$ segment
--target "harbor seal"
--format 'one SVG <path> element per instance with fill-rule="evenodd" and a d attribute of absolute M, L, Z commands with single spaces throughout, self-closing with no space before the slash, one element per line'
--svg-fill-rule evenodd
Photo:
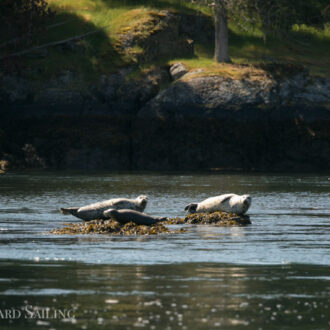
<path fill-rule="evenodd" d="M 104 217 L 106 218 L 110 218 L 119 222 L 119 223 L 124 224 L 129 222 L 133 222 L 138 225 L 151 225 L 161 221 L 165 221 L 168 219 L 165 217 L 153 217 L 137 211 L 126 209 L 117 210 L 115 209 L 109 209 L 105 211 L 104 212 Z"/>
<path fill-rule="evenodd" d="M 249 208 L 251 204 L 251 199 L 250 195 L 223 194 L 219 196 L 211 197 L 199 203 L 192 203 L 186 206 L 185 209 L 189 213 L 210 213 L 214 212 L 219 211 L 241 215 L 245 214 Z"/>
<path fill-rule="evenodd" d="M 129 209 L 138 211 L 143 212 L 147 204 L 148 199 L 145 195 L 141 195 L 134 199 L 118 198 L 107 200 L 100 202 L 81 207 L 60 208 L 60 212 L 65 215 L 70 214 L 83 220 L 88 221 L 96 219 L 103 219 L 104 217 L 103 212 L 109 209 Z"/>

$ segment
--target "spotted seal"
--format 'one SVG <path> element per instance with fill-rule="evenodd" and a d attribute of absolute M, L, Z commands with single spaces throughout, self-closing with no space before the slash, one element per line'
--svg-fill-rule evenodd
<path fill-rule="evenodd" d="M 70 214 L 83 220 L 88 221 L 96 219 L 103 219 L 104 217 L 103 212 L 109 209 L 129 209 L 137 211 L 143 212 L 147 204 L 148 198 L 142 194 L 135 199 L 118 198 L 107 200 L 100 202 L 81 207 L 60 208 L 60 212 L 65 215 Z"/>
<path fill-rule="evenodd" d="M 245 214 L 249 208 L 251 204 L 251 199 L 250 195 L 223 194 L 225 195 L 222 195 L 208 198 L 203 201 L 199 203 L 192 203 L 186 206 L 185 209 L 189 213 L 204 213 L 202 212 L 211 213 L 217 211 L 221 211 L 229 213 L 234 213 L 240 215 Z"/>
<path fill-rule="evenodd" d="M 158 222 L 167 220 L 167 218 L 165 217 L 153 217 L 149 215 L 137 211 L 126 209 L 122 209 L 118 210 L 114 209 L 109 209 L 103 212 L 105 218 L 110 218 L 119 222 L 120 223 L 124 224 L 129 222 L 133 222 L 138 225 L 150 225 L 154 224 Z"/>

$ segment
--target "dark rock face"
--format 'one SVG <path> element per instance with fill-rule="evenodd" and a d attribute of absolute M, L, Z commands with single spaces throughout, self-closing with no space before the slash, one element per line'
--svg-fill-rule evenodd
<path fill-rule="evenodd" d="M 330 79 L 313 78 L 302 68 L 292 65 L 270 65 L 259 78 L 241 76 L 238 80 L 218 75 L 207 75 L 202 69 L 188 72 L 182 64 L 176 63 L 169 68 L 154 68 L 136 75 L 137 66 L 162 58 L 185 57 L 193 56 L 194 41 L 205 40 L 213 42 L 214 38 L 211 18 L 201 15 L 180 14 L 168 11 L 149 10 L 140 21 L 138 19 L 119 35 L 118 49 L 132 59 L 132 66 L 120 69 L 110 75 L 102 75 L 97 82 L 81 88 L 83 78 L 72 72 L 65 70 L 47 82 L 29 81 L 19 76 L 0 76 L 0 162 L 2 171 L 10 166 L 19 168 L 26 167 L 75 168 L 88 169 L 142 169 L 159 170 L 198 169 L 291 170 L 321 170 L 330 168 Z"/>
<path fill-rule="evenodd" d="M 193 117 L 200 116 L 206 117 L 230 116 L 233 112 L 227 110 L 232 109 L 244 108 L 264 104 L 269 104 L 275 88 L 275 84 L 272 80 L 257 82 L 253 82 L 246 80 L 234 80 L 227 78 L 216 76 L 202 77 L 192 78 L 186 81 L 179 81 L 160 93 L 149 103 L 145 107 L 141 109 L 138 115 L 140 117 L 149 117 L 166 119 L 167 118 L 181 118 L 185 116 Z"/>
<path fill-rule="evenodd" d="M 101 77 L 100 82 L 87 93 L 47 87 L 23 105 L 20 98 L 13 103 L 3 100 L 0 113 L 0 160 L 6 161 L 6 167 L 37 167 L 124 170 L 130 169 L 149 170 L 197 170 L 216 169 L 239 170 L 277 170 L 282 171 L 305 170 L 328 170 L 330 163 L 330 80 L 299 75 L 279 80 L 268 78 L 253 81 L 248 79 L 234 80 L 218 76 L 196 76 L 187 74 L 160 92 L 162 81 L 169 81 L 168 70 L 156 69 L 141 76 L 140 80 L 128 81 L 122 71 L 108 77 Z"/>
<path fill-rule="evenodd" d="M 18 76 L 11 76 L 5 75 L 7 76 L 0 77 L 1 86 L 0 91 L 0 104 L 8 104 L 23 103 L 27 102 L 30 92 L 30 86 L 27 81 L 22 78 Z"/>
<path fill-rule="evenodd" d="M 299 103 L 322 104 L 328 104 L 330 99 L 329 90 L 330 92 L 330 79 L 326 79 L 322 78 L 314 79 L 303 73 L 302 74 L 298 74 L 293 77 L 286 80 L 280 84 L 279 95 L 283 103 L 290 102 Z"/>
<path fill-rule="evenodd" d="M 330 160 L 329 115 L 325 122 L 317 119 L 306 121 L 302 118 L 307 118 L 310 109 L 290 108 L 259 110 L 256 116 L 256 108 L 246 108 L 238 111 L 224 110 L 229 112 L 229 116 L 211 118 L 205 117 L 184 117 L 177 119 L 155 120 L 148 119 L 148 126 L 143 120 L 137 121 L 134 145 L 134 156 L 136 167 L 153 170 L 162 169 L 173 169 L 199 170 L 212 169 L 245 170 L 278 170 L 282 171 L 299 170 L 325 170 L 329 168 Z M 319 109 L 320 116 L 325 117 L 324 109 Z M 152 139 L 146 138 L 153 135 Z"/>
<path fill-rule="evenodd" d="M 128 115 L 135 115 L 138 110 L 145 104 L 155 96 L 156 96 L 160 89 L 160 85 L 165 82 L 166 83 L 171 80 L 167 71 L 158 67 L 157 69 L 151 71 L 144 74 L 137 80 L 127 80 L 126 75 L 130 73 L 130 70 L 122 70 L 108 77 L 106 76 L 102 76 L 96 89 L 97 98 L 106 105 L 109 113 L 116 114 L 121 116 Z"/>
<path fill-rule="evenodd" d="M 134 159 L 137 168 L 152 169 L 210 169 L 214 168 L 227 169 L 262 170 L 295 170 L 330 169 L 330 112 L 324 104 L 330 104 L 329 80 L 309 78 L 307 86 L 300 83 L 300 77 L 278 82 L 271 79 L 259 81 L 236 80 L 220 77 L 198 77 L 176 82 L 160 93 L 140 110 L 135 126 L 136 135 L 133 141 Z"/>
<path fill-rule="evenodd" d="M 293 107 L 300 106 L 311 109 L 318 108 L 330 103 L 330 79 L 314 78 L 308 76 L 304 79 L 299 75 L 283 80 L 277 81 L 268 77 L 256 81 L 244 79 L 236 80 L 219 76 L 212 76 L 198 77 L 191 76 L 186 79 L 187 74 L 181 80 L 174 83 L 167 89 L 160 93 L 137 113 L 139 117 L 149 117 L 162 119 L 171 118 L 194 117 L 198 116 L 211 118 L 220 117 L 231 117 L 242 120 L 251 120 L 262 113 L 260 108 L 276 108 L 286 106 Z M 255 111 L 241 111 L 239 115 L 235 112 L 246 108 L 255 109 Z M 288 113 L 289 116 L 296 116 L 292 113 Z M 309 115 L 313 115 L 312 109 Z M 324 114 L 329 113 L 325 110 Z"/>

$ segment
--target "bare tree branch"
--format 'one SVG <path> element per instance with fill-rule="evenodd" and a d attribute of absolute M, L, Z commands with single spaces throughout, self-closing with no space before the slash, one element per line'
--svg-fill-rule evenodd
<path fill-rule="evenodd" d="M 30 53 L 36 50 L 42 49 L 47 47 L 61 45 L 59 44 L 64 44 L 68 42 L 81 39 L 92 34 L 93 34 L 103 31 L 99 28 L 80 35 L 57 41 L 48 43 L 18 52 L 4 56 L 0 57 L 0 60 L 11 57 L 20 56 L 25 54 Z M 104 27 L 103 28 L 110 26 L 108 25 Z"/>
<path fill-rule="evenodd" d="M 24 39 L 29 36 L 32 36 L 32 34 L 26 34 L 20 37 L 17 37 L 8 41 L 4 42 L 5 43 L 0 44 L 0 48 L 2 48 L 8 45 L 13 44 L 19 41 Z M 65 21 L 53 24 L 46 27 L 47 30 L 66 24 L 73 20 L 68 20 L 66 21 Z M 40 32 L 39 30 L 38 32 Z"/>

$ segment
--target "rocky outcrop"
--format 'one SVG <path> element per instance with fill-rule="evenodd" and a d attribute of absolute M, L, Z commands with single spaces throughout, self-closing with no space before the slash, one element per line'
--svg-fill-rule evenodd
<path fill-rule="evenodd" d="M 194 56 L 193 40 L 189 38 L 189 34 L 182 27 L 183 20 L 182 16 L 167 10 L 160 11 L 150 11 L 145 14 L 142 19 L 133 19 L 133 23 L 126 25 L 122 28 L 122 32 L 117 35 L 119 40 L 117 47 L 119 51 L 133 58 L 136 62 L 143 63 L 151 62 L 160 58 L 190 57 Z M 137 15 L 140 13 L 137 10 Z"/>
<path fill-rule="evenodd" d="M 180 78 L 188 72 L 187 68 L 181 63 L 176 63 L 171 66 L 169 71 L 172 79 L 175 80 Z"/>
<path fill-rule="evenodd" d="M 104 104 L 105 104 L 110 112 L 121 116 L 126 115 L 135 115 L 138 110 L 150 100 L 157 95 L 160 90 L 161 85 L 169 83 L 170 79 L 168 71 L 163 68 L 157 68 L 141 74 L 137 79 L 127 79 L 127 77 L 135 68 L 128 68 L 130 69 L 122 70 L 109 76 L 102 76 L 95 90 L 96 97 Z"/>
<path fill-rule="evenodd" d="M 151 66 L 145 70 L 145 64 L 162 59 L 170 60 L 176 57 L 193 57 L 195 41 L 213 42 L 214 38 L 211 18 L 205 15 L 181 13 L 167 10 L 148 10 L 136 9 L 127 13 L 128 18 L 120 28 L 114 48 L 131 62 L 110 74 L 102 74 L 93 82 L 87 80 L 82 73 L 64 70 L 47 80 L 30 79 L 28 71 L 17 74 L 0 74 L 0 172 L 4 172 L 11 168 L 61 168 L 124 170 L 281 170 L 329 170 L 330 159 L 330 79 L 311 77 L 302 67 L 275 63 L 258 67 L 233 66 L 209 72 L 207 67 L 191 70 L 182 63 L 173 63 L 168 67 Z M 63 51 L 81 52 L 79 44 L 63 44 Z M 34 78 L 40 75 L 39 68 L 29 68 Z"/>
<path fill-rule="evenodd" d="M 181 63 L 174 63 L 169 67 L 150 66 L 147 70 L 145 64 L 161 60 L 165 63 L 174 58 L 193 57 L 195 41 L 214 40 L 211 18 L 205 15 L 185 14 L 167 10 L 150 10 L 136 9 L 127 13 L 129 19 L 122 23 L 113 47 L 127 65 L 110 74 L 101 74 L 95 82 L 88 81 L 81 73 L 64 70 L 46 81 L 29 79 L 26 73 L 0 75 L 0 171 L 5 172 L 9 167 L 24 168 L 35 167 L 122 170 L 204 170 L 214 169 L 239 170 L 320 170 L 330 168 L 330 79 L 311 77 L 302 67 L 274 64 L 267 67 L 232 66 L 227 72 L 208 72 L 206 68 L 190 70 Z M 73 44 L 64 44 L 66 51 L 81 51 Z M 37 68 L 33 68 L 33 77 L 40 75 Z"/>
<path fill-rule="evenodd" d="M 145 105 L 138 113 L 135 125 L 136 136 L 133 142 L 134 160 L 137 168 L 152 169 L 221 169 L 244 170 L 325 170 L 329 168 L 330 160 L 330 113 L 329 109 L 330 99 L 329 79 L 313 78 L 307 75 L 303 84 L 301 75 L 276 79 L 266 75 L 262 80 L 241 79 L 237 80 L 216 76 L 190 76 L 187 80 L 185 75 Z"/>
<path fill-rule="evenodd" d="M 175 218 L 170 218 L 163 222 L 165 224 L 191 224 L 204 225 L 227 226 L 245 226 L 251 224 L 250 216 L 246 215 L 239 215 L 231 213 L 221 212 L 214 212 L 212 213 L 195 213 L 186 215 L 184 218 L 177 217 Z"/>
<path fill-rule="evenodd" d="M 204 77 L 191 77 L 187 80 L 182 80 L 173 84 L 167 89 L 161 92 L 138 113 L 139 117 L 169 118 L 174 117 L 180 118 L 185 117 L 198 117 L 200 116 L 213 117 L 221 116 L 223 114 L 226 116 L 230 115 L 230 109 L 237 109 L 243 107 L 266 105 L 274 101 L 274 92 L 276 89 L 276 83 L 269 79 L 259 81 L 239 80 L 235 80 L 218 76 L 206 76 Z"/>
<path fill-rule="evenodd" d="M 12 96 L 19 94 L 14 88 L 24 91 L 23 84 L 13 85 L 12 89 L 2 88 L 2 105 L 0 113 L 0 160 L 18 167 L 36 167 L 102 169 L 193 170 L 217 169 L 238 170 L 327 170 L 330 163 L 330 79 L 311 77 L 304 72 L 287 77 L 274 77 L 265 71 L 263 77 L 234 79 L 222 76 L 208 75 L 201 70 L 186 73 L 171 84 L 169 70 L 165 68 L 156 68 L 131 79 L 132 67 L 102 78 L 88 90 L 61 88 L 54 82 L 33 94 L 21 92 L 22 98 Z"/>
<path fill-rule="evenodd" d="M 280 80 L 276 80 L 266 75 L 261 79 L 256 80 L 242 79 L 233 79 L 215 75 L 197 76 L 190 75 L 185 80 L 186 75 L 180 80 L 172 84 L 168 89 L 164 90 L 160 93 L 141 109 L 138 114 L 139 117 L 169 118 L 192 117 L 213 117 L 224 116 L 228 117 L 233 116 L 238 118 L 235 110 L 253 107 L 256 111 L 255 115 L 258 116 L 261 112 L 260 108 L 277 108 L 283 106 L 289 106 L 294 107 L 301 106 L 313 108 L 330 104 L 330 79 L 318 78 L 313 78 L 307 75 L 298 74 L 296 76 Z M 245 120 L 244 116 L 240 119 Z M 251 119 L 251 113 L 249 115 Z"/>
<path fill-rule="evenodd" d="M 330 79 L 320 78 L 313 78 L 309 76 L 306 72 L 303 72 L 287 79 L 279 83 L 279 97 L 283 105 L 291 103 L 298 104 L 306 104 L 308 103 L 312 106 L 318 104 L 329 104 L 330 98 Z"/>
<path fill-rule="evenodd" d="M 186 229 L 182 228 L 174 230 L 171 230 L 163 225 L 162 223 L 158 223 L 150 226 L 142 225 L 138 225 L 132 222 L 129 222 L 123 225 L 114 220 L 92 220 L 92 221 L 81 223 L 75 223 L 65 224 L 64 227 L 56 229 L 50 231 L 51 234 L 59 235 L 96 234 L 102 234 L 124 236 L 128 236 L 135 235 L 133 236 L 148 235 L 171 234 L 185 233 Z"/>

